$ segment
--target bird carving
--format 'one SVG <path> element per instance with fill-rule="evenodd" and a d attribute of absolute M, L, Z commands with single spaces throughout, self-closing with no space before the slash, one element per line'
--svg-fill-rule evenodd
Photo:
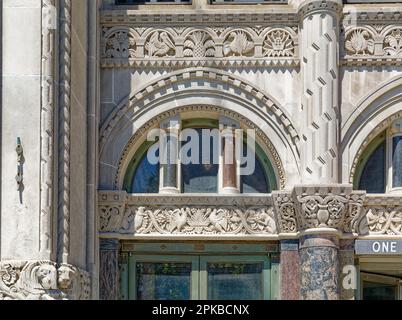
<path fill-rule="evenodd" d="M 222 209 L 218 209 L 220 210 L 212 210 L 211 215 L 210 213 L 209 219 L 211 222 L 215 230 L 221 233 L 225 232 L 226 231 L 228 226 L 228 222 L 226 216 L 226 211 Z"/>
<path fill-rule="evenodd" d="M 251 52 L 254 48 L 254 43 L 248 40 L 247 36 L 244 32 L 240 31 L 236 32 L 232 32 L 229 34 L 228 41 L 224 43 L 223 52 L 225 56 L 232 55 L 238 56 L 242 56 L 246 55 Z"/>
<path fill-rule="evenodd" d="M 183 210 L 177 209 L 172 212 L 171 218 L 168 229 L 172 233 L 175 229 L 177 232 L 181 232 L 186 223 L 187 223 L 188 211 L 187 209 L 181 209 Z"/>
<path fill-rule="evenodd" d="M 167 56 L 168 54 L 171 50 L 175 50 L 175 46 L 174 44 L 169 37 L 167 33 L 168 32 L 155 32 L 151 37 L 149 41 L 145 44 L 145 48 L 147 51 L 149 56 L 153 57 L 154 56 L 160 57 Z"/>
<path fill-rule="evenodd" d="M 366 55 L 367 53 L 372 54 L 374 53 L 374 40 L 370 38 L 370 34 L 365 30 L 356 30 L 351 36 L 349 40 L 347 40 L 345 45 L 347 50 L 355 55 L 357 55 L 361 54 Z"/>

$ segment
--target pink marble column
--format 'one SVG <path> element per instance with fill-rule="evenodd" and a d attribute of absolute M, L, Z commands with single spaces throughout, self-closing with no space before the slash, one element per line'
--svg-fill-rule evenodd
<path fill-rule="evenodd" d="M 299 240 L 282 240 L 280 246 L 281 246 L 280 259 L 280 276 L 281 300 L 300 300 L 300 265 L 298 248 L 299 246 Z"/>

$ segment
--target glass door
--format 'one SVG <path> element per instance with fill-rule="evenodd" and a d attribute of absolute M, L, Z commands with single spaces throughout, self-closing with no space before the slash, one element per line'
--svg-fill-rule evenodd
<path fill-rule="evenodd" d="M 400 279 L 388 276 L 373 274 L 366 273 L 362 273 L 361 276 L 361 294 L 363 300 L 401 300 L 401 283 Z"/>
<path fill-rule="evenodd" d="M 200 259 L 200 298 L 203 300 L 270 300 L 270 288 L 271 284 L 270 277 L 270 265 L 268 257 L 259 256 L 255 257 L 245 256 L 202 256 Z"/>
<path fill-rule="evenodd" d="M 199 257 L 193 256 L 131 256 L 129 259 L 129 300 L 195 300 L 199 299 Z"/>

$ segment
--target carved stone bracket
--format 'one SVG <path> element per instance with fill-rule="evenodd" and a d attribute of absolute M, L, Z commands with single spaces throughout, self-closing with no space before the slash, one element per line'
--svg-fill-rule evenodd
<path fill-rule="evenodd" d="M 74 266 L 66 264 L 58 264 L 48 261 L 0 261 L 0 300 L 86 300 L 90 299 L 90 277 L 88 273 Z"/>

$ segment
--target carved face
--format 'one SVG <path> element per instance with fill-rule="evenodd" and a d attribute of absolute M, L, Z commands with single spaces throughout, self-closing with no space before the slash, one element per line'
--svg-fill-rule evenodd
<path fill-rule="evenodd" d="M 54 266 L 48 265 L 42 265 L 37 269 L 36 274 L 39 283 L 44 289 L 48 290 L 52 289 L 56 289 L 56 269 Z"/>
<path fill-rule="evenodd" d="M 61 266 L 58 270 L 58 280 L 57 278 L 59 288 L 63 290 L 69 289 L 71 286 L 73 281 L 74 271 L 73 269 L 67 266 Z"/>

